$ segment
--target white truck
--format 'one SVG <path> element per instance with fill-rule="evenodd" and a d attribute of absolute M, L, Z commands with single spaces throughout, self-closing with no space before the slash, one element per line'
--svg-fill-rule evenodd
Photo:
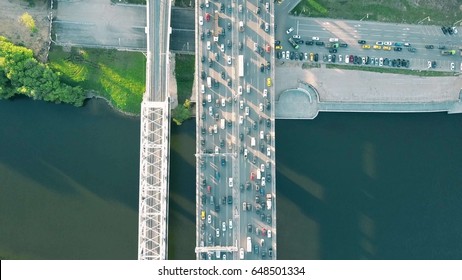
<path fill-rule="evenodd" d="M 220 123 L 220 127 L 221 129 L 225 129 L 225 119 L 221 119 Z"/>
<path fill-rule="evenodd" d="M 249 253 L 252 252 L 252 246 L 251 237 L 247 237 L 247 246 L 246 250 L 247 249 L 246 251 Z"/>
<path fill-rule="evenodd" d="M 271 210 L 272 204 L 272 195 L 273 194 L 270 193 L 266 194 L 266 200 L 267 210 Z"/>

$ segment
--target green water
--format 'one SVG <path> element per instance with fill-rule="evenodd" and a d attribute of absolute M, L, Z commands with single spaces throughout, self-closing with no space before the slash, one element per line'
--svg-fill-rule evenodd
<path fill-rule="evenodd" d="M 278 255 L 279 259 L 462 259 L 462 148 L 462 115 L 430 114 L 358 114 L 322 113 L 313 121 L 276 121 L 277 147 Z M 83 108 L 20 99 L 0 102 L 0 257 L 34 259 L 137 259 L 139 135 L 139 119 L 125 117 L 113 112 L 103 101 L 90 101 Z M 195 121 L 189 121 L 180 127 L 172 126 L 170 194 L 169 255 L 170 259 L 194 259 L 195 233 L 195 158 Z"/>

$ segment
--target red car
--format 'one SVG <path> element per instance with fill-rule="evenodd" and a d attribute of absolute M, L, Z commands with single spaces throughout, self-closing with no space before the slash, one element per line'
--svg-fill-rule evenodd
<path fill-rule="evenodd" d="M 266 228 L 262 228 L 262 233 L 261 231 L 262 235 L 262 236 L 266 236 L 267 235 L 267 231 Z"/>
<path fill-rule="evenodd" d="M 211 186 L 207 186 L 207 189 L 208 193 L 211 193 Z"/>
<path fill-rule="evenodd" d="M 354 62 L 354 57 L 355 56 L 351 55 L 349 57 L 349 62 L 352 63 Z"/>
<path fill-rule="evenodd" d="M 206 13 L 205 18 L 207 22 L 209 22 L 211 17 L 209 13 Z"/>
<path fill-rule="evenodd" d="M 266 52 L 269 53 L 270 53 L 270 45 L 268 45 L 270 44 L 266 45 Z"/>
<path fill-rule="evenodd" d="M 255 179 L 255 174 L 252 172 L 251 171 L 250 178 L 252 181 Z"/>

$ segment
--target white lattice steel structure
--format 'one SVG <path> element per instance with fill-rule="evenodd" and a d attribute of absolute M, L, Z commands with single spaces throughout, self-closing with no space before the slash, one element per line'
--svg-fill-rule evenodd
<path fill-rule="evenodd" d="M 165 260 L 168 256 L 168 206 L 169 184 L 169 163 L 170 103 L 168 91 L 168 83 L 169 63 L 168 59 L 170 34 L 170 17 L 171 5 L 170 0 L 147 0 L 147 52 L 146 89 L 141 108 L 140 178 L 139 203 L 139 227 L 138 260 Z"/>

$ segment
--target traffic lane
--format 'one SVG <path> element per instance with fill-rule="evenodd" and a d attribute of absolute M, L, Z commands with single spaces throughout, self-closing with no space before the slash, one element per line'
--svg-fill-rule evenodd
<path fill-rule="evenodd" d="M 195 22 L 195 10 L 191 8 L 185 8 L 173 6 L 171 8 L 171 25 L 172 29 L 191 29 L 191 26 L 194 26 Z M 205 13 L 200 10 L 199 11 L 199 15 L 202 15 L 204 18 L 204 25 L 206 21 L 205 18 Z M 211 22 L 213 20 L 212 16 L 211 18 Z M 192 30 L 194 33 L 194 28 Z"/>
<path fill-rule="evenodd" d="M 194 30 L 190 31 L 186 30 L 172 30 L 172 32 L 170 36 L 170 50 L 175 51 L 181 51 L 194 53 L 195 51 L 195 35 Z"/>

